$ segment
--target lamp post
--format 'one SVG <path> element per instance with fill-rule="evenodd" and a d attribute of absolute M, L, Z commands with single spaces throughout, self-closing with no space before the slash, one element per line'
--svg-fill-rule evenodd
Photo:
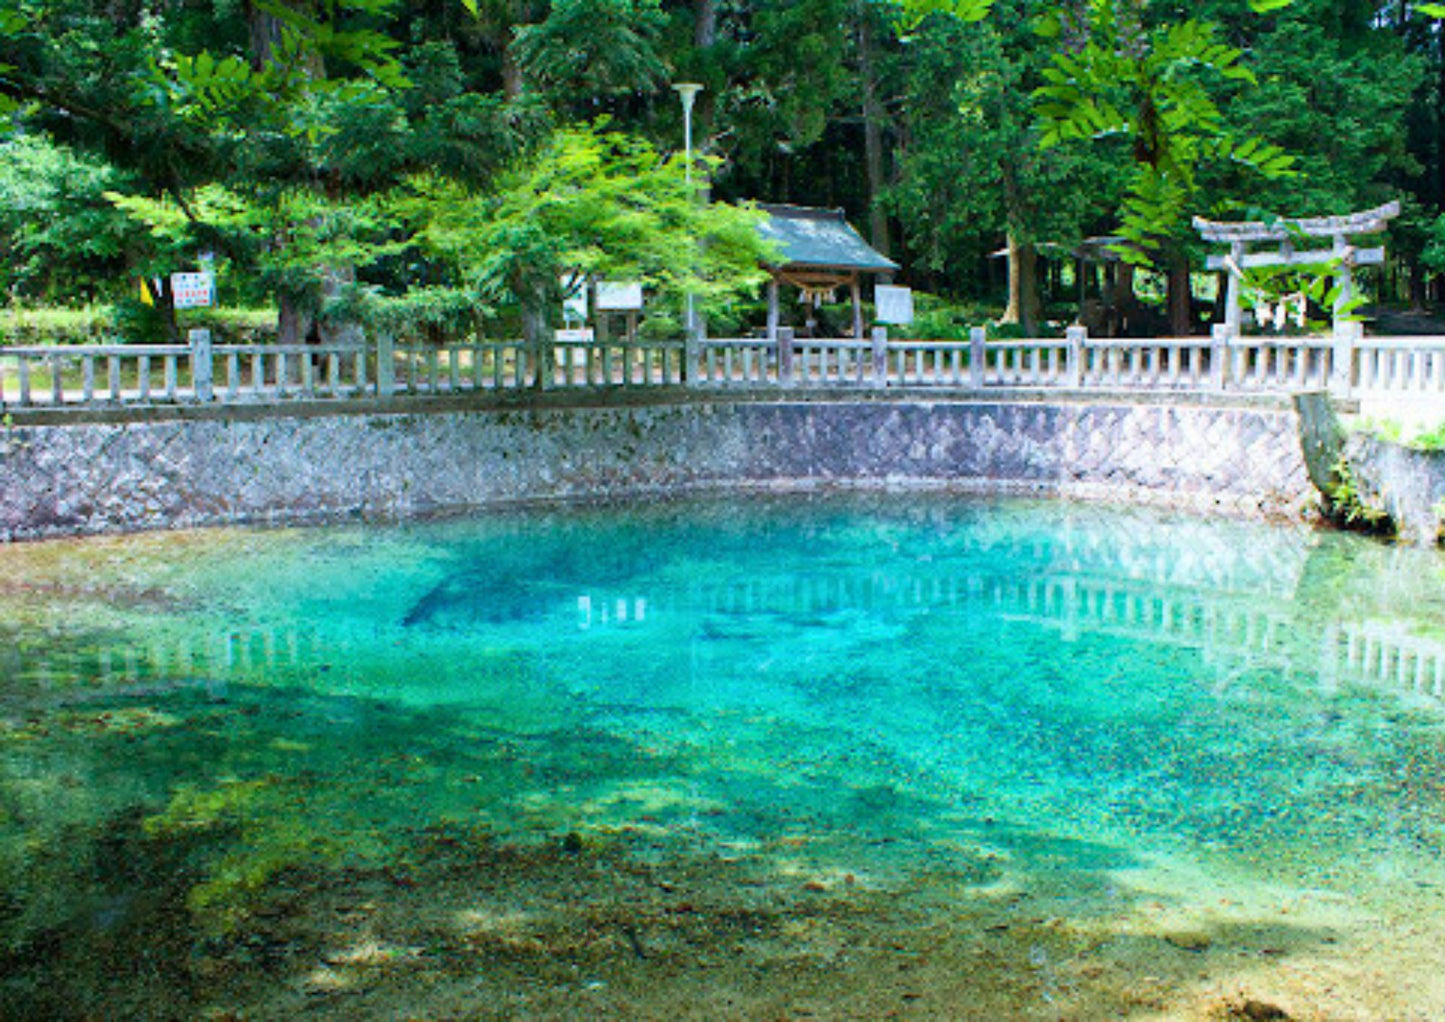
<path fill-rule="evenodd" d="M 697 94 L 704 88 L 700 83 L 676 83 L 672 87 L 681 97 L 684 117 L 685 155 L 685 181 L 691 192 L 693 159 L 692 152 L 692 112 Z M 689 345 L 693 344 L 696 328 L 693 294 L 689 291 L 686 296 L 685 326 Z"/>

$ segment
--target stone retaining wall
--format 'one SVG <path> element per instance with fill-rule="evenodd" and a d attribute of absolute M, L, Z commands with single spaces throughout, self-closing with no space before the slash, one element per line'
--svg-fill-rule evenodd
<path fill-rule="evenodd" d="M 1445 451 L 1420 451 L 1365 432 L 1351 434 L 1343 447 L 1343 458 L 1348 465 L 1357 497 L 1364 506 L 1387 513 L 1402 540 L 1431 546 L 1440 541 L 1445 521 Z"/>
<path fill-rule="evenodd" d="M 228 419 L 22 426 L 0 431 L 0 539 L 358 514 L 398 515 L 515 501 L 669 493 L 711 488 L 849 485 L 1024 489 L 1078 496 L 1165 502 L 1238 513 L 1299 515 L 1316 500 L 1302 461 L 1295 413 L 1286 406 L 1245 407 L 1163 403 L 1036 401 L 898 401 L 765 400 L 704 403 L 677 401 L 619 406 L 437 411 L 405 414 L 297 414 Z"/>

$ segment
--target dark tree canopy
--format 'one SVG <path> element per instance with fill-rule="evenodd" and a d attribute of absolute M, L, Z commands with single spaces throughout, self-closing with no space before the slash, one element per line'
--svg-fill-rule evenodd
<path fill-rule="evenodd" d="M 481 207 L 536 169 L 533 160 L 592 123 L 647 144 L 658 162 L 682 147 L 682 112 L 672 82 L 702 83 L 692 127 L 710 198 L 841 207 L 902 265 L 901 281 L 959 300 L 981 301 L 1032 329 L 1045 313 L 1047 262 L 1091 236 L 1115 237 L 1123 259 L 1169 277 L 1188 316 L 1189 268 L 1201 265 L 1188 217 L 1334 214 L 1403 196 L 1407 211 L 1390 245 L 1398 260 L 1382 298 L 1425 302 L 1445 257 L 1445 59 L 1436 8 L 1359 0 L 1258 0 L 1252 3 L 1077 0 L 1045 5 L 1013 0 L 430 0 L 297 0 L 148 4 L 87 0 L 5 0 L 0 5 L 0 96 L 11 128 L 0 157 L 0 248 L 9 256 L 0 274 L 13 301 L 82 301 L 130 293 L 127 281 L 212 250 L 225 262 L 237 301 L 278 301 L 303 326 L 357 289 L 379 296 L 437 287 L 490 308 L 509 297 L 487 292 L 418 234 L 417 196 L 467 194 Z"/>

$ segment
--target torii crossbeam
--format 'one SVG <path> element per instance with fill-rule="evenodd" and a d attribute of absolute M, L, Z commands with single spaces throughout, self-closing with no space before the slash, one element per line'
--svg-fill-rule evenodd
<path fill-rule="evenodd" d="M 1334 329 L 1338 333 L 1344 312 L 1353 295 L 1353 267 L 1383 264 L 1386 252 L 1382 247 L 1362 249 L 1355 248 L 1348 240 L 1352 235 L 1380 234 L 1400 211 L 1400 202 L 1394 201 L 1370 210 L 1339 216 L 1287 219 L 1271 222 L 1219 222 L 1196 217 L 1191 221 L 1204 240 L 1230 244 L 1230 254 L 1208 256 L 1206 269 L 1229 271 L 1226 299 L 1226 324 L 1232 336 L 1238 336 L 1242 322 L 1240 287 L 1244 270 L 1255 267 L 1316 265 L 1337 262 L 1339 290 L 1334 309 Z M 1331 248 L 1294 250 L 1295 241 L 1301 238 L 1331 238 Z M 1278 242 L 1277 251 L 1249 253 L 1246 247 L 1253 242 Z"/>

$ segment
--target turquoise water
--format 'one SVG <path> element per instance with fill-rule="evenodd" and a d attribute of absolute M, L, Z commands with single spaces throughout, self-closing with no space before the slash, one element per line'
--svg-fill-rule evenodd
<path fill-rule="evenodd" d="M 1445 911 L 1445 568 L 1438 556 L 1315 531 L 1052 503 L 874 496 L 537 511 L 404 525 L 197 533 L 34 545 L 0 550 L 0 1002 L 8 1016 L 265 1017 L 804 1017 L 1224 1017 L 1250 1000 L 1333 1017 L 1427 1017 L 1445 1007 L 1437 973 Z"/>

